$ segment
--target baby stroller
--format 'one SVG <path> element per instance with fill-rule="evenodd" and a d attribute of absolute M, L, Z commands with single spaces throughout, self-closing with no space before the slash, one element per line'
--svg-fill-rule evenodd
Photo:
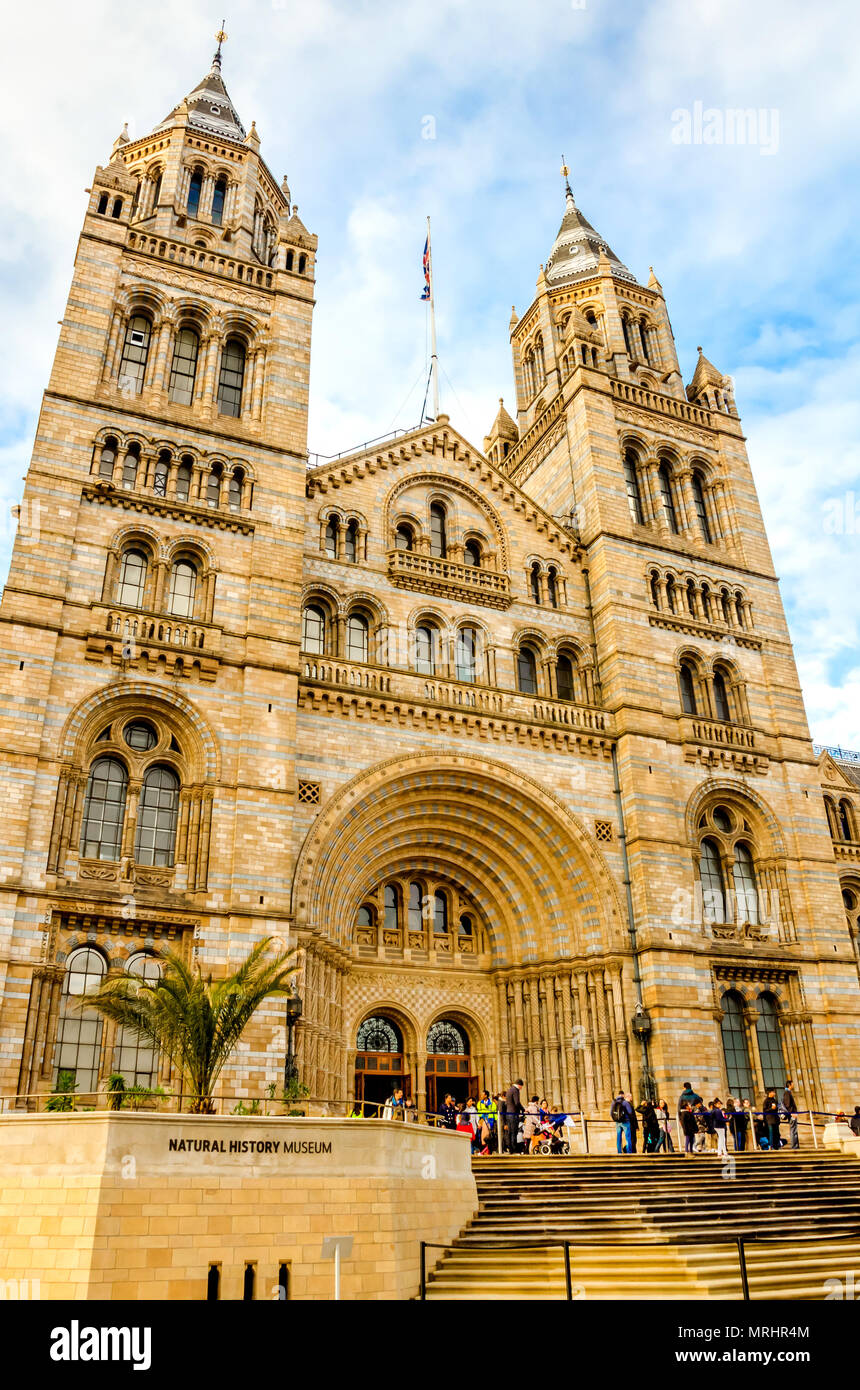
<path fill-rule="evenodd" d="M 544 1155 L 568 1155 L 570 1151 L 570 1144 L 563 1136 L 561 1131 L 568 1118 L 566 1115 L 552 1117 L 548 1116 L 540 1123 L 539 1130 L 541 1137 L 537 1147 L 537 1153 Z"/>

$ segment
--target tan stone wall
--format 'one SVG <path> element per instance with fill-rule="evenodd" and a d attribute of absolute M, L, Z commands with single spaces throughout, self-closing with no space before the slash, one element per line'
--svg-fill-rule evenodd
<path fill-rule="evenodd" d="M 478 1205 L 467 1140 L 457 1134 L 383 1121 L 212 1119 L 92 1114 L 0 1117 L 0 1278 L 39 1280 L 41 1297 L 51 1299 L 205 1299 L 209 1264 L 221 1265 L 221 1299 L 242 1299 L 245 1263 L 256 1263 L 256 1299 L 277 1298 L 279 1264 L 289 1263 L 290 1298 L 324 1299 L 333 1297 L 334 1264 L 321 1256 L 326 1236 L 353 1236 L 353 1252 L 341 1265 L 341 1297 L 350 1299 L 411 1298 L 419 1291 L 419 1241 L 451 1242 Z M 226 1152 L 169 1152 L 170 1139 L 224 1144 Z M 331 1144 L 331 1153 L 284 1153 L 285 1143 Z M 230 1143 L 280 1145 L 271 1153 L 229 1153 Z"/>

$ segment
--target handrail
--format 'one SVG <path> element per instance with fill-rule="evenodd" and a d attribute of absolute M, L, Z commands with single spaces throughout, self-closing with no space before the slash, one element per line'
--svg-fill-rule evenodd
<path fill-rule="evenodd" d="M 511 1248 L 524 1249 L 563 1248 L 564 1256 L 566 1295 L 566 1301 L 572 1301 L 572 1278 L 570 1256 L 570 1240 L 544 1240 L 518 1244 Z M 426 1301 L 427 1276 L 426 1263 L 426 1249 L 440 1249 L 447 1250 L 464 1248 L 456 1245 L 437 1242 L 429 1242 L 421 1240 L 420 1245 L 419 1301 Z M 495 1249 L 501 1248 L 496 1244 L 489 1244 L 485 1246 L 470 1242 L 468 1249 L 480 1248 Z"/>
<path fill-rule="evenodd" d="M 424 425 L 429 427 L 437 422 L 425 420 L 422 424 L 409 427 L 400 427 L 345 450 L 331 455 L 325 455 L 315 451 L 308 451 L 308 468 L 315 468 L 363 453 L 373 445 L 408 434 L 417 432 Z M 310 464 L 311 458 L 317 459 L 317 463 Z"/>

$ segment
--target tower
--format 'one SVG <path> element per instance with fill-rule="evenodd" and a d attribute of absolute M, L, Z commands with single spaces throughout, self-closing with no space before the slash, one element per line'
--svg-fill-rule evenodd
<path fill-rule="evenodd" d="M 737 1095 L 798 1077 L 810 1107 L 854 1071 L 860 1009 L 834 858 L 791 643 L 730 379 L 700 353 L 690 384 L 684 387 L 663 291 L 654 273 L 641 285 L 580 211 L 564 169 L 564 215 L 529 308 L 510 325 L 517 404 L 517 438 L 496 424 L 484 447 L 509 478 L 577 534 L 593 624 L 597 684 L 617 731 L 615 760 L 630 887 L 630 928 L 646 1006 L 654 1023 L 650 1062 L 661 1076 L 673 1074 L 673 1058 L 689 1057 L 700 1078 L 704 1067 Z"/>
<path fill-rule="evenodd" d="M 73 1014 L 70 995 L 112 969 L 153 969 L 154 953 L 168 947 L 220 968 L 264 935 L 285 936 L 290 891 L 278 850 L 289 832 L 294 795 L 293 763 L 310 350 L 316 243 L 262 158 L 255 125 L 246 131 L 223 82 L 221 36 L 207 76 L 148 134 L 132 141 L 124 129 L 92 181 L 54 363 L 44 397 L 0 619 L 5 687 L 2 736 L 7 817 L 2 890 L 3 988 L 1 1090 L 26 1095 L 52 1087 L 59 1067 L 75 1071 L 79 1095 L 95 1089 L 122 1050 L 124 1070 L 152 1085 L 155 1062 L 97 1020 Z"/>

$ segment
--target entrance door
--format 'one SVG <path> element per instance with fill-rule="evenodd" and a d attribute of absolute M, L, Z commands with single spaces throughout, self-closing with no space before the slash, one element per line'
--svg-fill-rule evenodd
<path fill-rule="evenodd" d="M 441 1109 L 446 1093 L 450 1093 L 456 1102 L 478 1097 L 478 1078 L 472 1075 L 472 1067 L 471 1058 L 467 1056 L 438 1056 L 428 1057 L 426 1078 L 427 1086 L 427 1107 L 429 1112 L 438 1113 Z"/>

